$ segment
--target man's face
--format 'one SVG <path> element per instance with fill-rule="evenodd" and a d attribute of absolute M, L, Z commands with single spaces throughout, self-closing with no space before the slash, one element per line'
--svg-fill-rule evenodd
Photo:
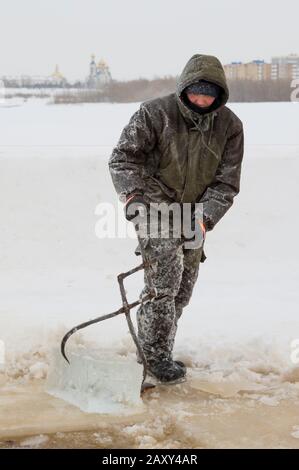
<path fill-rule="evenodd" d="M 209 107 L 214 101 L 215 99 L 216 98 L 208 95 L 200 94 L 187 93 L 188 99 L 194 104 L 200 107 Z"/>

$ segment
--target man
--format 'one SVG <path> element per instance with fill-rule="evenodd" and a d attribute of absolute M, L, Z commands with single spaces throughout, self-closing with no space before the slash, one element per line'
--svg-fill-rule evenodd
<path fill-rule="evenodd" d="M 120 139 L 109 160 L 109 168 L 114 185 L 119 197 L 125 204 L 125 214 L 128 220 L 132 220 L 131 204 L 143 204 L 147 207 L 154 202 L 171 204 L 202 203 L 204 220 L 195 220 L 200 224 L 205 242 L 205 232 L 211 231 L 231 206 L 240 188 L 240 177 L 244 143 L 243 126 L 241 120 L 225 105 L 228 100 L 229 92 L 223 67 L 218 59 L 212 55 L 195 54 L 190 58 L 179 77 L 175 93 L 143 102 L 123 130 Z M 163 382 L 177 381 L 184 378 L 187 370 L 183 362 L 174 360 L 172 354 L 178 320 L 185 306 L 189 303 L 198 274 L 199 266 L 206 258 L 202 246 L 190 250 L 184 246 L 184 237 L 154 238 L 146 237 L 140 242 L 149 257 L 159 256 L 157 267 L 151 276 L 156 292 L 156 297 L 140 306 L 137 312 L 138 336 L 152 376 Z M 145 272 L 145 285 L 142 295 L 149 291 L 149 281 Z M 141 254 L 137 247 L 136 254 Z"/>

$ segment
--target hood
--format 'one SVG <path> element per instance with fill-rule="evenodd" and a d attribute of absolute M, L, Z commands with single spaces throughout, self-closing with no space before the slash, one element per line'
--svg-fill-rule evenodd
<path fill-rule="evenodd" d="M 212 55 L 196 54 L 189 59 L 177 81 L 176 90 L 176 97 L 180 111 L 186 119 L 204 124 L 206 129 L 218 110 L 224 106 L 228 100 L 229 96 L 229 92 L 224 70 L 222 65 L 218 58 Z M 191 84 L 199 80 L 206 80 L 221 86 L 221 91 L 219 96 L 211 106 L 211 110 L 204 114 L 198 113 L 189 107 L 186 99 L 184 99 L 184 89 Z"/>

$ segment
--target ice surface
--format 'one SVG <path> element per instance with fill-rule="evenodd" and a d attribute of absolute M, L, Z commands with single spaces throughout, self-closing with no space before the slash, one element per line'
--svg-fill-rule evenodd
<path fill-rule="evenodd" d="M 115 191 L 109 174 L 107 160 L 124 124 L 138 107 L 138 103 L 123 105 L 103 104 L 75 106 L 48 106 L 37 100 L 30 100 L 20 108 L 0 109 L 4 128 L 0 138 L 0 183 L 2 220 L 0 281 L 1 289 L 0 324 L 1 338 L 6 342 L 7 351 L 23 345 L 21 339 L 30 344 L 37 344 L 31 334 L 35 331 L 38 340 L 61 323 L 65 328 L 120 307 L 121 303 L 116 276 L 140 262 L 134 254 L 137 242 L 127 237 L 98 239 L 95 234 L 96 215 L 95 208 L 99 202 L 116 202 Z M 188 345 L 201 336 L 219 344 L 224 336 L 228 342 L 256 337 L 269 338 L 287 336 L 283 353 L 291 354 L 290 341 L 299 336 L 298 307 L 298 264 L 294 255 L 297 245 L 298 222 L 295 216 L 299 194 L 297 179 L 299 168 L 298 105 L 293 103 L 241 103 L 228 105 L 243 119 L 246 134 L 244 163 L 242 173 L 241 190 L 232 208 L 208 236 L 206 242 L 207 260 L 202 265 L 191 301 L 184 312 L 178 330 L 177 344 Z M 93 334 L 110 344 L 120 340 L 127 331 L 125 319 L 119 318 L 88 330 L 83 334 Z M 141 273 L 128 280 L 128 297 L 135 301 L 143 282 Z M 277 116 L 283 114 L 288 125 L 283 126 Z M 288 182 L 288 190 L 282 182 Z"/>
<path fill-rule="evenodd" d="M 78 407 L 85 412 L 94 413 L 127 413 L 142 406 L 142 402 L 140 396 L 140 389 L 142 378 L 142 366 L 129 357 L 123 357 L 109 352 L 88 350 L 88 354 L 83 352 L 72 352 L 68 354 L 70 365 L 64 360 L 59 351 L 53 352 L 53 358 L 51 362 L 49 373 L 46 386 L 46 391 L 56 397 L 64 400 Z"/>
<path fill-rule="evenodd" d="M 29 419 L 37 419 L 32 425 L 36 434 L 46 432 L 35 427 L 51 423 L 51 429 L 78 429 L 78 422 L 92 419 L 90 413 L 85 415 L 79 409 L 101 412 L 119 407 L 121 413 L 130 402 L 138 404 L 142 368 L 135 363 L 134 348 L 125 319 L 121 316 L 83 330 L 82 337 L 87 350 L 75 357 L 70 353 L 71 367 L 57 354 L 53 361 L 48 354 L 67 330 L 76 324 L 117 309 L 121 304 L 116 275 L 140 263 L 134 253 L 137 241 L 127 238 L 97 239 L 94 229 L 98 218 L 94 211 L 99 202 L 117 202 L 108 169 L 107 160 L 122 128 L 140 104 L 97 104 L 77 106 L 47 106 L 39 100 L 29 100 L 26 104 L 8 109 L 0 107 L 0 118 L 4 125 L 0 140 L 0 200 L 2 216 L 0 282 L 0 339 L 5 342 L 6 362 L 0 377 L 1 393 L 5 391 L 6 381 L 13 382 L 16 391 L 43 380 L 50 364 L 53 393 L 79 408 L 45 394 L 50 403 L 44 415 L 40 414 L 45 402 L 36 393 L 32 393 L 32 409 L 16 408 L 17 399 L 10 388 L 0 410 L 3 433 L 3 414 L 8 419 L 11 414 L 6 412 L 10 403 L 16 426 L 28 427 Z M 192 298 L 180 321 L 174 355 L 188 364 L 190 381 L 173 393 L 169 391 L 152 396 L 150 407 L 157 406 L 157 414 L 165 424 L 172 412 L 174 418 L 165 427 L 166 442 L 157 431 L 159 422 L 148 414 L 144 430 L 132 419 L 133 441 L 119 442 L 119 428 L 108 427 L 112 441 L 122 445 L 149 446 L 171 445 L 182 438 L 182 429 L 173 425 L 185 410 L 194 417 L 193 429 L 189 417 L 185 429 L 191 429 L 195 440 L 185 440 L 186 446 L 249 445 L 249 438 L 252 445 L 298 445 L 298 438 L 291 437 L 292 425 L 298 425 L 299 369 L 291 360 L 292 340 L 299 338 L 298 291 L 299 267 L 296 255 L 298 251 L 298 225 L 297 208 L 299 196 L 298 176 L 299 168 L 299 105 L 294 103 L 232 103 L 228 105 L 243 120 L 245 132 L 245 152 L 240 193 L 230 211 L 208 236 L 206 243 L 207 260 L 202 265 Z M 143 283 L 143 275 L 127 278 L 126 288 L 129 300 L 136 300 Z M 103 373 L 111 363 L 119 369 L 120 387 L 116 382 L 116 375 L 108 384 Z M 234 438 L 227 442 L 226 414 L 234 409 Z M 259 409 L 264 409 L 270 424 L 260 430 Z M 99 352 L 86 355 L 92 348 L 85 342 L 93 337 Z M 76 333 L 69 343 L 78 347 L 81 333 Z M 60 419 L 67 414 L 59 406 L 69 407 L 65 423 Z M 255 425 L 246 429 L 249 414 Z M 238 409 L 241 398 L 246 412 Z M 57 409 L 52 421 L 48 418 L 55 410 L 52 399 Z M 207 393 L 212 396 L 207 409 L 206 397 Z M 272 422 L 275 418 L 279 424 L 274 428 Z M 115 348 L 107 353 L 106 346 Z"/>
<path fill-rule="evenodd" d="M 294 427 L 293 425 L 293 432 L 291 433 L 292 437 L 297 438 L 295 439 L 299 439 L 299 425 L 295 425 Z"/>
<path fill-rule="evenodd" d="M 49 439 L 49 437 L 41 434 L 41 435 L 29 437 L 21 441 L 20 444 L 21 447 L 27 447 L 31 448 L 38 447 L 42 444 L 45 444 Z"/>
<path fill-rule="evenodd" d="M 140 103 L 128 103 L 124 104 L 112 103 L 90 103 L 79 105 L 46 105 L 49 100 L 34 98 L 25 102 L 21 99 L 4 100 L 0 107 L 0 117 L 2 128 L 0 139 L 0 144 L 4 146 L 29 146 L 33 150 L 33 146 L 52 147 L 62 145 L 67 151 L 67 146 L 72 146 L 72 156 L 82 147 L 85 152 L 91 146 L 114 146 L 123 128 L 131 116 L 139 107 Z M 243 120 L 246 136 L 245 146 L 254 145 L 255 147 L 269 145 L 273 147 L 282 145 L 288 147 L 299 144 L 298 123 L 298 113 L 299 105 L 295 102 L 264 102 L 259 103 L 229 103 L 228 106 Z M 18 105 L 8 110 L 7 106 Z"/>

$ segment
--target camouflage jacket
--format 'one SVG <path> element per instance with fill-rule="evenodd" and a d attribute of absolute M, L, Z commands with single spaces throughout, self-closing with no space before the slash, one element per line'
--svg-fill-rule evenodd
<path fill-rule="evenodd" d="M 196 54 L 187 63 L 178 79 L 175 93 L 143 102 L 122 131 L 120 138 L 109 159 L 109 168 L 113 183 L 120 199 L 124 200 L 127 195 L 136 190 L 142 191 L 149 202 L 202 202 L 204 218 L 208 230 L 212 230 L 215 225 L 232 205 L 234 196 L 240 191 L 240 178 L 244 147 L 243 123 L 232 110 L 225 106 L 229 96 L 229 92 L 223 68 L 220 62 L 215 56 Z M 201 79 L 215 83 L 221 87 L 220 95 L 206 114 L 200 114 L 188 105 L 183 90 L 190 84 Z"/>

